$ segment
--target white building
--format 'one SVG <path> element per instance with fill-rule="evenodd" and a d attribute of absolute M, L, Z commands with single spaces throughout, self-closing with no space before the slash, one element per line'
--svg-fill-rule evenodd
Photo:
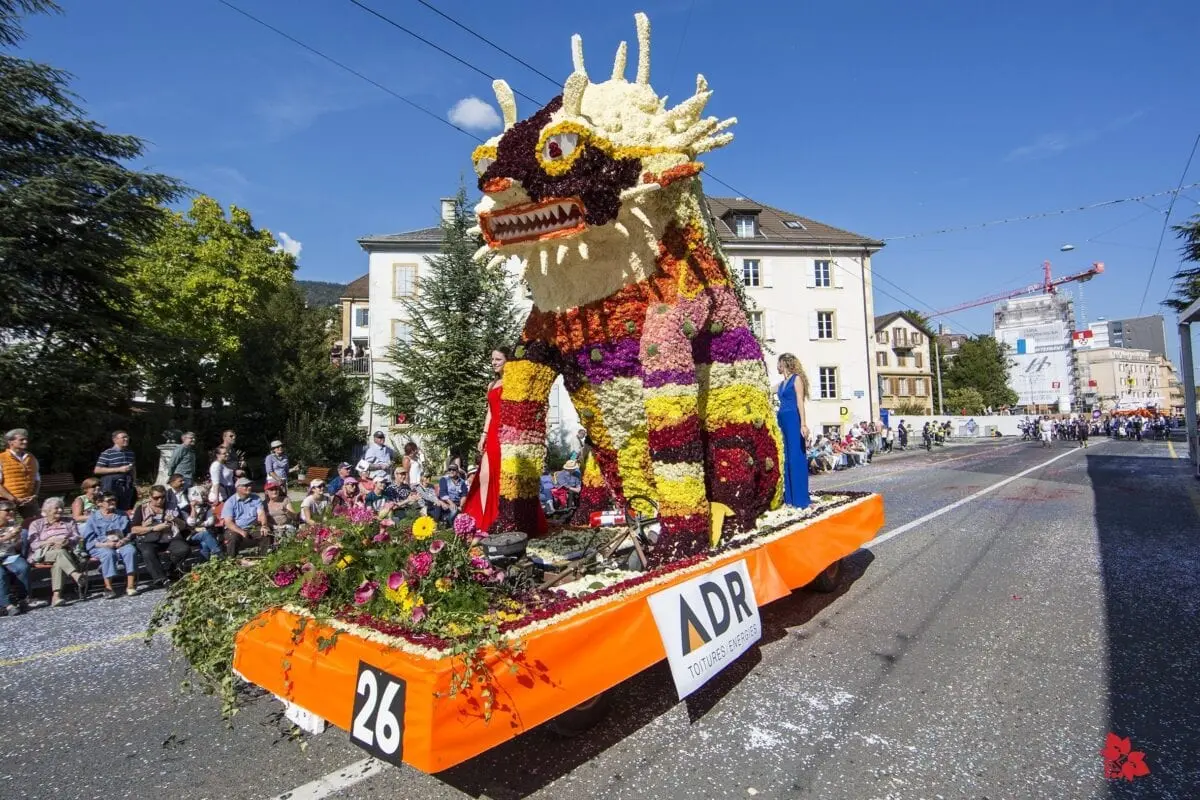
<path fill-rule="evenodd" d="M 772 381 L 778 381 L 777 354 L 791 351 L 799 357 L 811 381 L 810 414 L 816 418 L 805 422 L 813 429 L 847 427 L 850 422 L 878 418 L 873 361 L 874 319 L 871 282 L 871 257 L 883 243 L 786 212 L 736 198 L 708 198 L 709 210 L 732 268 L 741 275 L 752 305 L 751 322 L 773 352 L 766 355 Z M 442 229 L 436 226 L 394 234 L 367 236 L 357 240 L 368 255 L 370 365 L 368 399 L 363 411 L 362 428 L 390 430 L 402 439 L 405 432 L 392 413 L 391 402 L 379 389 L 375 380 L 389 368 L 385 355 L 391 341 L 409 336 L 402 301 L 417 289 L 428 258 L 439 253 Z M 580 423 L 560 381 L 551 399 L 549 427 L 568 440 Z M 453 214 L 453 200 L 442 199 L 442 215 Z M 519 283 L 518 305 L 529 307 L 523 286 Z M 518 275 L 516 263 L 509 266 Z"/>
<path fill-rule="evenodd" d="M 792 352 L 799 358 L 811 382 L 808 425 L 813 431 L 836 428 L 844 433 L 850 422 L 877 419 L 876 376 L 872 352 L 875 335 L 871 258 L 884 243 L 788 212 L 740 198 L 708 198 L 709 209 L 732 269 L 742 274 L 747 294 L 753 304 L 751 323 L 765 337 L 768 348 L 767 362 L 773 384 L 779 380 L 776 364 L 779 353 Z"/>
<path fill-rule="evenodd" d="M 996 305 L 993 317 L 994 337 L 1010 347 L 1009 356 L 1014 363 L 1010 370 L 1009 385 L 1019 396 L 1018 405 L 1052 407 L 1061 413 L 1069 412 L 1079 396 L 1078 378 L 1072 340 L 1074 325 L 1073 302 L 1068 298 L 1055 293 L 1006 300 Z"/>

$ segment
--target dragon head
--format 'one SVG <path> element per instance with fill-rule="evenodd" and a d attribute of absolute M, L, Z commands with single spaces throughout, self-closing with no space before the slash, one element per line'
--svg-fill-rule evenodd
<path fill-rule="evenodd" d="M 585 69 L 580 36 L 572 37 L 573 70 L 560 95 L 527 119 L 518 121 L 514 93 L 504 80 L 493 83 L 504 121 L 504 131 L 475 149 L 473 160 L 483 198 L 476 209 L 486 249 L 499 261 L 519 256 L 536 303 L 544 309 L 568 308 L 598 299 L 652 273 L 663 229 L 678 213 L 678 202 L 703 167 L 696 156 L 729 143 L 734 120 L 701 116 L 711 93 L 703 76 L 698 74 L 695 94 L 671 109 L 650 85 L 650 27 L 645 14 L 635 14 L 639 49 L 636 79 L 631 83 L 626 78 L 627 44 L 619 44 L 610 80 L 592 84 Z"/>

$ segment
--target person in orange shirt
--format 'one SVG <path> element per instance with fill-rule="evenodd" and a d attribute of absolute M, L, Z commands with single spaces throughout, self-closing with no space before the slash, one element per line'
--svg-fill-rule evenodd
<path fill-rule="evenodd" d="M 37 458 L 28 451 L 28 433 L 26 429 L 18 428 L 7 432 L 5 436 L 7 447 L 0 455 L 0 498 L 13 502 L 24 523 L 38 517 L 40 512 L 36 501 L 41 482 L 40 470 Z"/>

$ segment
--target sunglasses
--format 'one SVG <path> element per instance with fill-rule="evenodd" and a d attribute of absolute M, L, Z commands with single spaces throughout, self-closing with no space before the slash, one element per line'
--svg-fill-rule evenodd
<path fill-rule="evenodd" d="M 320 484 L 316 484 L 311 488 L 320 489 L 324 489 L 327 485 L 323 483 L 318 483 Z"/>
<path fill-rule="evenodd" d="M 154 494 L 150 495 L 150 500 L 161 500 L 165 499 L 165 495 L 159 494 Z"/>

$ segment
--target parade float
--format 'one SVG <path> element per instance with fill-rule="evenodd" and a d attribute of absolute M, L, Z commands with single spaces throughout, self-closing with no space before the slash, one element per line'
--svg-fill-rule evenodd
<path fill-rule="evenodd" d="M 853 492 L 814 494 L 808 508 L 782 506 L 782 445 L 760 344 L 748 325 L 744 302 L 703 204 L 697 157 L 730 141 L 733 121 L 702 116 L 711 91 L 699 75 L 694 95 L 672 108 L 650 88 L 649 21 L 639 13 L 636 78 L 626 79 L 626 45 L 619 46 L 609 81 L 593 83 L 585 70 L 581 39 L 572 39 L 574 68 L 559 97 L 519 122 L 513 93 L 502 80 L 494 84 L 505 130 L 473 153 L 483 199 L 477 209 L 484 259 L 521 258 L 534 306 L 503 377 L 499 516 L 488 532 L 464 514 L 446 529 L 428 519 L 380 519 L 368 510 L 312 526 L 253 566 L 218 564 L 195 571 L 156 618 L 202 674 L 227 695 L 235 674 L 283 699 L 296 724 L 315 732 L 330 724 L 348 731 L 352 741 L 382 759 L 436 773 L 549 720 L 568 728 L 593 720 L 607 689 L 667 658 L 680 698 L 693 691 L 756 642 L 763 632 L 758 607 L 814 582 L 830 584 L 842 559 L 874 537 L 884 522 L 881 497 Z M 597 522 L 543 531 L 537 494 L 545 460 L 547 399 L 556 376 L 562 376 L 589 436 L 578 521 Z"/>

